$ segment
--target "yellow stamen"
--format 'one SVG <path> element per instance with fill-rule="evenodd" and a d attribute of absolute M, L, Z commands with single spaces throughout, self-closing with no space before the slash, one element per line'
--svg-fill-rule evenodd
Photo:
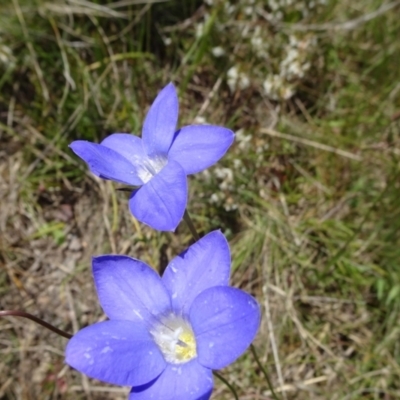
<path fill-rule="evenodd" d="M 193 333 L 189 331 L 184 331 L 178 338 L 180 342 L 178 342 L 175 350 L 176 352 L 176 356 L 179 360 L 184 361 L 188 361 L 196 356 L 196 342 Z"/>

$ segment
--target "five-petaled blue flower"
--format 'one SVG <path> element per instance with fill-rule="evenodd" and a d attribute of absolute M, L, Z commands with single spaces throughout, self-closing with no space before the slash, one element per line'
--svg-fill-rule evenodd
<path fill-rule="evenodd" d="M 260 321 L 260 307 L 253 297 L 241 290 L 228 286 L 230 267 L 230 253 L 227 241 L 219 230 L 208 234 L 170 262 L 162 278 L 145 263 L 127 256 L 105 255 L 93 258 L 93 274 L 100 303 L 109 320 L 86 327 L 73 336 L 66 348 L 66 363 L 91 377 L 113 384 L 133 387 L 128 400 L 162 399 L 167 400 L 205 400 L 210 398 L 213 385 L 212 369 L 220 369 L 231 363 L 243 353 L 255 337 Z"/>
<path fill-rule="evenodd" d="M 118 133 L 110 135 L 99 144 L 78 140 L 69 145 L 75 153 L 86 162 L 93 173 L 102 178 L 140 187 L 132 193 L 129 202 L 131 213 L 140 221 L 158 230 L 167 231 L 175 230 L 183 216 L 187 201 L 187 175 L 199 172 L 215 163 L 222 157 L 233 142 L 234 134 L 227 128 L 209 125 L 192 125 L 183 127 L 176 131 L 179 105 L 175 86 L 170 82 L 158 95 L 144 120 L 142 138 L 130 134 Z"/>

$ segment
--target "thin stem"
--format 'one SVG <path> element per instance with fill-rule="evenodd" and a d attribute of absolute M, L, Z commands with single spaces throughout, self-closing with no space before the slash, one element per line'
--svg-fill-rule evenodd
<path fill-rule="evenodd" d="M 72 338 L 72 335 L 64 331 L 59 329 L 39 318 L 29 313 L 23 311 L 13 310 L 4 310 L 0 311 L 0 317 L 9 316 L 14 316 L 23 317 L 31 320 L 58 334 L 59 335 L 68 339 Z"/>
<path fill-rule="evenodd" d="M 253 344 L 251 344 L 250 347 L 251 351 L 258 366 L 261 370 L 267 382 L 269 388 L 272 395 L 275 400 L 279 400 L 279 398 L 276 394 L 273 388 L 273 386 L 265 369 L 261 363 L 256 352 L 255 348 Z"/>
<path fill-rule="evenodd" d="M 239 398 L 234 387 L 221 375 L 218 372 L 214 371 L 213 370 L 213 374 L 225 384 L 230 390 L 234 396 L 235 400 L 239 400 Z"/>
<path fill-rule="evenodd" d="M 193 223 L 187 210 L 186 208 L 184 214 L 183 218 L 187 225 L 194 239 L 197 241 L 200 239 L 200 236 L 199 236 Z"/>

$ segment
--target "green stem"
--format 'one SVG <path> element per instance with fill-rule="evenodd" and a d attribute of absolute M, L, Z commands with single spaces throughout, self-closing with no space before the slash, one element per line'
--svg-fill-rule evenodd
<path fill-rule="evenodd" d="M 234 396 L 235 400 L 239 400 L 239 398 L 234 387 L 221 375 L 218 372 L 214 371 L 213 370 L 213 374 L 225 384 L 230 390 Z"/>
<path fill-rule="evenodd" d="M 198 241 L 200 238 L 193 223 L 187 210 L 186 208 L 184 214 L 183 218 L 187 225 L 195 241 Z"/>
<path fill-rule="evenodd" d="M 279 400 L 279 399 L 275 392 L 273 388 L 273 386 L 265 369 L 262 365 L 259 359 L 254 346 L 252 343 L 250 346 L 251 351 L 258 366 L 261 370 L 267 382 L 269 388 L 272 395 L 275 400 Z"/>
<path fill-rule="evenodd" d="M 68 339 L 72 338 L 72 335 L 68 333 L 57 328 L 41 319 L 31 314 L 27 313 L 23 311 L 13 310 L 4 310 L 0 311 L 0 317 L 9 316 L 14 316 L 23 317 L 31 320 L 37 323 L 54 332 L 63 337 Z"/>

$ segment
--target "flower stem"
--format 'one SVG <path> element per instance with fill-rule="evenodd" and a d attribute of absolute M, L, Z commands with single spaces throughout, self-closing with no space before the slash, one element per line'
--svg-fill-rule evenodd
<path fill-rule="evenodd" d="M 213 370 L 213 374 L 225 384 L 230 390 L 234 396 L 235 400 L 239 400 L 239 398 L 234 387 L 221 375 L 218 372 L 214 371 Z"/>
<path fill-rule="evenodd" d="M 193 223 L 187 210 L 186 208 L 184 214 L 183 218 L 187 225 L 195 241 L 198 241 L 200 238 Z"/>
<path fill-rule="evenodd" d="M 39 318 L 29 313 L 23 311 L 13 310 L 1 310 L 0 313 L 0 317 L 9 316 L 14 316 L 23 317 L 31 320 L 39 324 L 65 338 L 69 339 L 73 336 L 72 335 L 64 331 L 59 329 Z"/>
<path fill-rule="evenodd" d="M 261 370 L 267 382 L 269 388 L 272 395 L 275 400 L 279 400 L 279 399 L 275 392 L 273 388 L 273 386 L 265 369 L 261 363 L 256 352 L 255 348 L 253 344 L 251 344 L 250 347 L 251 351 L 258 366 Z"/>

